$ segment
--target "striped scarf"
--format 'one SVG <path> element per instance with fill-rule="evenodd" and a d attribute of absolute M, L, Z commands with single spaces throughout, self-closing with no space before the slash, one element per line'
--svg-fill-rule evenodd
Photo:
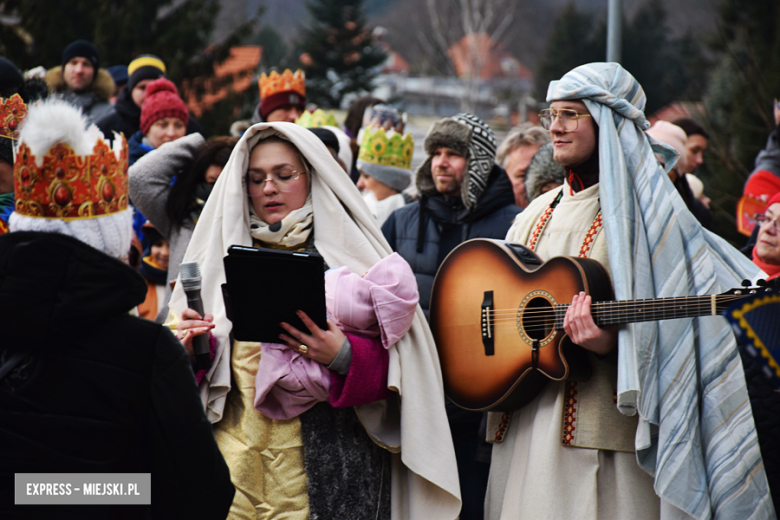
<path fill-rule="evenodd" d="M 636 440 L 638 464 L 655 477 L 655 490 L 664 500 L 698 519 L 775 518 L 739 356 L 734 337 L 726 321 L 718 316 L 632 324 L 619 331 L 618 407 L 625 414 L 641 414 Z M 738 286 L 743 278 L 755 278 L 759 269 L 722 239 L 703 229 L 691 214 L 655 158 L 645 130 L 650 126 L 644 116 L 645 95 L 639 83 L 617 63 L 594 63 L 578 67 L 550 85 L 546 101 L 581 99 L 599 126 L 600 195 L 605 228 L 610 244 L 621 244 L 608 250 L 616 296 L 618 300 L 713 294 Z"/>

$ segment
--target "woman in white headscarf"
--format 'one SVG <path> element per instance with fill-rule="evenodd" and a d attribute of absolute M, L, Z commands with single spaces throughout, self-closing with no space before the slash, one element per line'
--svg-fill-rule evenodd
<path fill-rule="evenodd" d="M 369 402 L 340 403 L 349 409 L 324 401 L 291 420 L 273 420 L 254 408 L 256 375 L 261 351 L 261 344 L 233 342 L 229 339 L 231 324 L 226 315 L 220 287 L 225 280 L 223 258 L 230 244 L 317 251 L 329 267 L 343 266 L 361 275 L 392 252 L 355 187 L 316 136 L 302 127 L 286 123 L 261 123 L 249 129 L 236 146 L 203 211 L 184 259 L 199 262 L 203 278 L 202 296 L 207 314 L 202 320 L 191 310 L 186 310 L 186 298 L 179 283 L 173 293 L 169 323 L 175 324 L 186 348 L 191 344 L 191 336 L 210 331 L 216 347 L 214 361 L 199 387 L 208 416 L 215 423 L 215 436 L 230 468 L 237 491 L 230 518 L 400 518 L 455 519 L 461 506 L 453 446 L 446 420 L 441 374 L 432 336 L 418 305 L 409 332 L 385 352 L 386 387 L 378 390 L 367 383 L 366 394 L 391 397 Z M 288 327 L 284 341 L 292 350 L 307 345 L 305 356 L 322 364 L 339 363 L 344 335 L 333 324 L 327 332 L 311 325 L 306 333 Z M 344 380 L 346 385 L 361 385 L 361 352 L 350 336 L 353 357 Z"/>

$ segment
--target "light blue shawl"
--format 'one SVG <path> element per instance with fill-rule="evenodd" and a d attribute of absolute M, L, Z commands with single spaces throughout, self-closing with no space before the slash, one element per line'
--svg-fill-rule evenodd
<path fill-rule="evenodd" d="M 663 499 L 699 519 L 762 519 L 775 517 L 759 447 L 742 367 L 733 335 L 724 317 L 707 317 L 632 324 L 619 330 L 618 408 L 627 415 L 641 414 L 636 441 L 638 464 L 655 477 L 655 490 Z M 547 101 L 582 99 L 599 128 L 600 196 L 605 229 L 609 243 L 621 245 L 608 250 L 616 298 L 620 300 L 715 294 L 739 286 L 742 278 L 754 279 L 760 270 L 724 240 L 702 228 L 689 211 L 657 161 L 645 130 L 650 126 L 643 113 L 646 97 L 640 85 L 626 70 L 616 63 L 593 63 L 576 68 L 549 86 Z"/>

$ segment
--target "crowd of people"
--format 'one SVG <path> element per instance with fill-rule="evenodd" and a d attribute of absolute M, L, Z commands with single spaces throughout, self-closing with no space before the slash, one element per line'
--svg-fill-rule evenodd
<path fill-rule="evenodd" d="M 141 54 L 126 65 L 103 69 L 94 44 L 81 39 L 64 48 L 61 64 L 36 77 L 0 57 L 0 300 L 8 326 L 0 350 L 0 511 L 4 517 L 271 519 L 598 519 L 775 518 L 773 500 L 780 496 L 780 465 L 770 441 L 780 419 L 758 417 L 770 396 L 757 401 L 741 370 L 741 351 L 725 319 L 700 317 L 597 327 L 588 293 L 578 293 L 564 313 L 563 330 L 584 351 L 594 373 L 589 381 L 550 381 L 531 403 L 516 411 L 469 411 L 446 399 L 436 345 L 428 323 L 432 290 L 441 265 L 453 250 L 474 237 L 520 243 L 543 260 L 565 255 L 597 260 L 611 277 L 617 301 L 705 295 L 780 276 L 780 149 L 776 127 L 747 184 L 736 215 L 747 241 L 741 253 L 720 237 L 698 171 L 710 136 L 695 119 L 647 123 L 642 86 L 617 63 L 580 65 L 550 86 L 538 124 L 521 123 L 499 144 L 491 127 L 474 114 L 460 113 L 433 123 L 424 140 L 424 162 L 413 172 L 414 143 L 404 114 L 382 99 L 366 96 L 354 101 L 342 126 L 324 110 L 307 105 L 305 73 L 275 70 L 258 78 L 260 101 L 250 121 L 236 121 L 229 136 L 212 136 L 190 113 L 159 57 Z M 224 295 L 225 256 L 232 245 L 320 255 L 325 265 L 327 328 L 299 311 L 304 330 L 284 322 L 277 343 L 237 341 Z M 152 473 L 151 506 L 14 506 L 14 473 Z M 199 263 L 204 313 L 191 308 L 179 272 L 182 262 Z M 272 299 L 273 272 L 258 272 L 248 283 L 260 299 Z M 194 355 L 196 338 L 207 338 L 210 366 L 198 367 Z"/>

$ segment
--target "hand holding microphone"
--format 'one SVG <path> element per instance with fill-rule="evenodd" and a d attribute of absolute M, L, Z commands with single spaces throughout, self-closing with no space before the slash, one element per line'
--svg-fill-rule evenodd
<path fill-rule="evenodd" d="M 208 369 L 211 363 L 210 356 L 209 339 L 206 334 L 215 326 L 212 322 L 214 317 L 209 314 L 204 315 L 203 304 L 200 297 L 201 279 L 198 262 L 181 263 L 181 283 L 187 297 L 188 307 L 182 313 L 182 319 L 177 326 L 179 333 L 179 338 L 186 350 L 196 357 L 196 370 Z"/>

